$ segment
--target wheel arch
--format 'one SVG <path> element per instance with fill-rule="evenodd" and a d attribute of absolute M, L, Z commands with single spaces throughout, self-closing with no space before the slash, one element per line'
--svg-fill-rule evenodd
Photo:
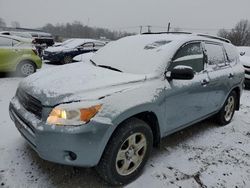
<path fill-rule="evenodd" d="M 240 87 L 236 86 L 238 87 L 233 88 L 230 93 L 233 91 L 236 93 L 237 97 L 236 106 L 236 110 L 239 110 L 240 108 L 240 103 L 241 91 Z"/>
<path fill-rule="evenodd" d="M 28 62 L 32 63 L 35 67 L 37 70 L 37 66 L 35 62 L 31 59 L 21 59 L 17 64 L 15 68 L 16 71 L 18 71 L 19 66 L 26 61 L 27 62 Z"/>
<path fill-rule="evenodd" d="M 161 137 L 161 133 L 159 119 L 156 114 L 158 113 L 149 110 L 145 110 L 145 111 L 138 112 L 131 114 L 133 115 L 128 115 L 128 116 L 122 119 L 119 119 L 119 121 L 116 121 L 116 127 L 113 131 L 110 137 L 110 139 L 118 128 L 119 130 L 119 127 L 123 126 L 124 122 L 126 122 L 128 119 L 135 118 L 139 119 L 145 122 L 150 128 L 153 134 L 153 143 L 155 147 L 158 147 L 160 144 Z"/>

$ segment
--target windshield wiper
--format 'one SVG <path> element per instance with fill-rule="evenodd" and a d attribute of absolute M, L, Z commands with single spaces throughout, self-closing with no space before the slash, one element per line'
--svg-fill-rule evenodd
<path fill-rule="evenodd" d="M 109 69 L 112 70 L 120 72 L 122 72 L 122 71 L 116 68 L 110 66 L 104 65 L 97 65 L 91 58 L 90 61 L 94 66 L 96 66 Z"/>
<path fill-rule="evenodd" d="M 110 66 L 104 65 L 96 65 L 99 67 L 105 68 L 116 71 L 121 72 L 122 72 L 122 71 L 116 68 Z"/>
<path fill-rule="evenodd" d="M 90 62 L 95 66 L 97 66 L 95 62 L 94 61 L 90 59 Z"/>

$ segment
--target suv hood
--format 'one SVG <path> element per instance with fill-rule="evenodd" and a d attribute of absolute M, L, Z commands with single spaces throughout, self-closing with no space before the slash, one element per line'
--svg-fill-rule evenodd
<path fill-rule="evenodd" d="M 58 104 L 63 103 L 82 100 L 96 100 L 101 97 L 104 97 L 111 94 L 116 92 L 120 92 L 126 89 L 131 88 L 131 83 L 135 83 L 144 81 L 146 79 L 146 75 L 140 75 L 125 73 L 118 72 L 103 68 L 99 67 L 96 67 L 91 64 L 79 63 L 75 63 L 73 64 L 65 65 L 58 67 L 40 71 L 24 79 L 19 85 L 19 89 L 23 90 L 27 93 L 41 101 L 43 105 L 48 106 L 54 106 Z"/>

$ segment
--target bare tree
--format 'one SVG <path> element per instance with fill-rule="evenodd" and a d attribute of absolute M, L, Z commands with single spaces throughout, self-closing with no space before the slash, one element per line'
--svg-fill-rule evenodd
<path fill-rule="evenodd" d="M 20 26 L 21 26 L 19 22 L 15 21 L 12 21 L 11 24 L 12 27 L 16 28 L 20 28 Z"/>
<path fill-rule="evenodd" d="M 218 35 L 218 36 L 229 39 L 234 45 L 239 46 L 249 46 L 250 44 L 250 22 L 247 20 L 241 20 L 241 21 L 237 23 L 235 27 L 230 31 L 228 31 L 224 29 L 219 30 Z"/>
<path fill-rule="evenodd" d="M 59 24 L 54 25 L 50 24 L 48 24 L 41 28 L 43 30 L 47 32 L 51 33 L 59 38 L 61 37 L 64 38 L 72 38 L 76 37 L 85 38 L 92 38 L 99 39 L 104 37 L 107 39 L 109 39 L 114 40 L 125 36 L 132 35 L 134 34 L 132 33 L 122 32 L 112 31 L 108 29 L 92 27 L 85 25 L 78 21 L 74 21 L 73 23 Z"/>
<path fill-rule="evenodd" d="M 5 21 L 1 18 L 0 19 L 0 27 L 6 27 L 6 25 Z"/>

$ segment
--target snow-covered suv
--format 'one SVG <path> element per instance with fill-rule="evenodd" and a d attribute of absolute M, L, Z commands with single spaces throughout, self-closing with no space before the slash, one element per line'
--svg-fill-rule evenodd
<path fill-rule="evenodd" d="M 141 172 L 150 154 L 153 145 L 157 146 L 160 142 L 161 138 L 214 115 L 220 124 L 224 125 L 230 122 L 234 114 L 235 110 L 239 110 L 240 100 L 244 78 L 244 68 L 239 62 L 239 56 L 235 47 L 227 40 L 214 37 L 191 34 L 169 33 L 166 34 L 146 34 L 127 37 L 111 43 L 98 51 L 91 59 L 92 64 L 87 63 L 66 65 L 45 71 L 41 71 L 25 79 L 20 83 L 15 96 L 10 103 L 10 116 L 15 123 L 16 127 L 31 146 L 43 159 L 68 165 L 91 167 L 95 165 L 99 174 L 108 182 L 115 185 L 128 183 L 136 178 Z"/>

